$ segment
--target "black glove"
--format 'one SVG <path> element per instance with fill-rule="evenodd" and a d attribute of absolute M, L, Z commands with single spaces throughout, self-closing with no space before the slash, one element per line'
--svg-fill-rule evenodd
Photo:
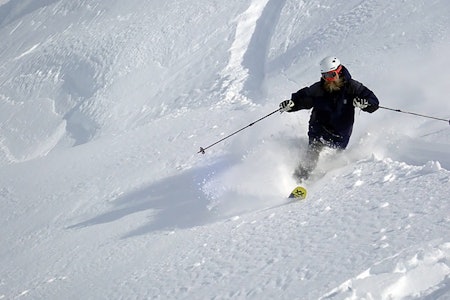
<path fill-rule="evenodd" d="M 367 99 L 359 98 L 360 97 L 356 97 L 353 99 L 353 103 L 354 107 L 361 108 L 359 109 L 364 109 L 368 107 L 370 105 Z"/>
<path fill-rule="evenodd" d="M 280 112 L 287 112 L 291 111 L 295 104 L 294 103 L 292 100 L 284 100 L 279 104 L 280 110 Z"/>

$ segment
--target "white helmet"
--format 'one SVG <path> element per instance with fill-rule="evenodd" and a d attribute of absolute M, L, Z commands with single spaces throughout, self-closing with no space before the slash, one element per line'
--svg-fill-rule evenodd
<path fill-rule="evenodd" d="M 325 57 L 320 63 L 320 69 L 321 73 L 325 73 L 327 72 L 336 70 L 340 65 L 340 61 L 337 57 L 333 56 L 327 56 L 329 57 Z"/>

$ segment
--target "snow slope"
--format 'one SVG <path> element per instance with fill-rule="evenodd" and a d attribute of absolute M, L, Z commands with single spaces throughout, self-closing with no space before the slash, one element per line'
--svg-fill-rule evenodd
<path fill-rule="evenodd" d="M 318 62 L 326 55 L 337 55 L 354 76 L 375 92 L 384 106 L 450 119 L 449 87 L 445 72 L 450 66 L 450 4 L 443 0 L 430 1 L 416 0 L 383 2 L 374 0 L 324 1 L 302 0 L 188 1 L 10 0 L 0 2 L 0 211 L 0 299 L 450 299 L 450 128 L 448 123 L 380 109 L 373 114 L 357 113 L 354 132 L 348 150 L 342 154 L 323 152 L 315 181 L 308 183 L 308 199 L 288 204 L 285 197 L 296 184 L 290 176 L 305 149 L 309 111 L 273 115 L 198 155 L 199 150 L 277 109 L 278 103 L 300 88 L 319 80 Z"/>

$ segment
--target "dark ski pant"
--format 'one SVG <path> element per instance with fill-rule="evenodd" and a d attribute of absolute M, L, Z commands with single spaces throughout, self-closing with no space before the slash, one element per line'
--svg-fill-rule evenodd
<path fill-rule="evenodd" d="M 325 141 L 321 139 L 310 138 L 307 151 L 303 163 L 294 171 L 294 178 L 301 180 L 299 181 L 308 179 L 311 172 L 316 168 L 320 154 L 324 147 L 329 147 L 341 151 L 345 149 L 345 146 L 337 145 L 331 142 Z"/>

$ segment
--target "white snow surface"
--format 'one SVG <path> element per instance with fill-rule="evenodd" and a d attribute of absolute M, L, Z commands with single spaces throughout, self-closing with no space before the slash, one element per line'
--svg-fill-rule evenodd
<path fill-rule="evenodd" d="M 169 0 L 1 0 L 0 5 L 0 242 L 0 299 L 450 299 L 450 128 L 449 123 L 381 109 L 372 114 L 357 111 L 355 126 L 349 147 L 344 153 L 323 152 L 315 179 L 305 184 L 309 194 L 305 201 L 288 202 L 286 197 L 295 185 L 291 175 L 306 147 L 309 112 L 275 114 L 206 150 L 204 155 L 196 152 L 277 109 L 280 101 L 290 98 L 291 93 L 320 79 L 318 63 L 325 55 L 337 55 L 355 77 L 375 92 L 383 106 L 446 119 L 450 118 L 449 84 L 450 54 L 450 2 L 446 0 L 379 1 L 375 0 L 320 1 L 310 0 Z"/>

